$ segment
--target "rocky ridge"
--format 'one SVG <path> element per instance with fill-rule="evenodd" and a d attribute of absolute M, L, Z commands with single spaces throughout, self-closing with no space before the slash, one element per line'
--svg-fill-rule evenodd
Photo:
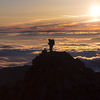
<path fill-rule="evenodd" d="M 56 100 L 100 100 L 100 75 L 99 73 L 95 73 L 92 69 L 88 68 L 85 67 L 84 63 L 79 60 L 78 58 L 76 59 L 75 59 L 69 54 L 65 52 L 45 52 L 43 53 L 42 53 L 34 59 L 32 60 L 32 64 L 33 64 L 30 69 L 26 72 L 25 77 L 20 81 L 12 83 L 6 84 L 3 87 L 2 85 L 0 96 L 0 100 L 53 100 L 51 99 Z"/>

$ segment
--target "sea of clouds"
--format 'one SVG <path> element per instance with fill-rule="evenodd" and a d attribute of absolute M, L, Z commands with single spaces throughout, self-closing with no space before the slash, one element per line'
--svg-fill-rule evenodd
<path fill-rule="evenodd" d="M 100 71 L 100 41 L 99 43 L 100 38 L 100 34 L 95 32 L 59 32 L 28 32 L 26 33 L 0 33 L 0 68 L 5 67 L 13 67 L 28 64 L 32 65 L 32 59 L 34 59 L 45 47 L 48 51 L 49 47 L 48 46 L 48 39 L 55 39 L 55 43 L 54 50 L 57 51 L 65 51 L 72 55 L 73 57 L 77 58 L 77 57 L 82 61 L 83 61 L 86 66 L 93 69 L 95 71 Z"/>

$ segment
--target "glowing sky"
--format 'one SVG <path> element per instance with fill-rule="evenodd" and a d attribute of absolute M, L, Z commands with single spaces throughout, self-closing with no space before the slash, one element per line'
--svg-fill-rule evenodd
<path fill-rule="evenodd" d="M 95 16 L 90 16 L 91 8 L 96 5 L 100 6 L 100 0 L 0 0 L 0 32 L 11 32 L 30 31 L 60 31 L 79 30 L 99 30 L 99 15 L 98 18 L 95 18 Z"/>

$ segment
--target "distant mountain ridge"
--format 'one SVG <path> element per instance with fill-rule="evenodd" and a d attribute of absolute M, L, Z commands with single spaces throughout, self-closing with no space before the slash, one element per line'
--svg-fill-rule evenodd
<path fill-rule="evenodd" d="M 30 67 L 30 65 L 24 65 L 24 66 L 10 67 L 0 69 L 0 87 L 5 84 L 9 82 L 15 82 L 24 78 L 26 71 L 28 71 Z"/>
<path fill-rule="evenodd" d="M 65 52 L 44 52 L 42 53 L 34 59 L 32 60 L 32 64 L 33 64 L 30 68 L 26 73 L 24 78 L 21 80 L 14 83 L 5 84 L 5 85 L 1 87 L 0 100 L 100 100 L 100 73 L 95 73 L 92 69 L 88 68 L 85 67 L 84 63 L 79 60 L 80 59 L 75 59 L 69 54 Z"/>

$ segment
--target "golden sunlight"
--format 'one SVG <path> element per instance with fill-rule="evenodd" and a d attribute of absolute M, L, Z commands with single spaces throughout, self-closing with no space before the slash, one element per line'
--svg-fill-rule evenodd
<path fill-rule="evenodd" d="M 99 16 L 100 12 L 100 7 L 98 6 L 93 6 L 91 9 L 91 15 L 93 16 L 97 16 L 95 17 Z"/>

